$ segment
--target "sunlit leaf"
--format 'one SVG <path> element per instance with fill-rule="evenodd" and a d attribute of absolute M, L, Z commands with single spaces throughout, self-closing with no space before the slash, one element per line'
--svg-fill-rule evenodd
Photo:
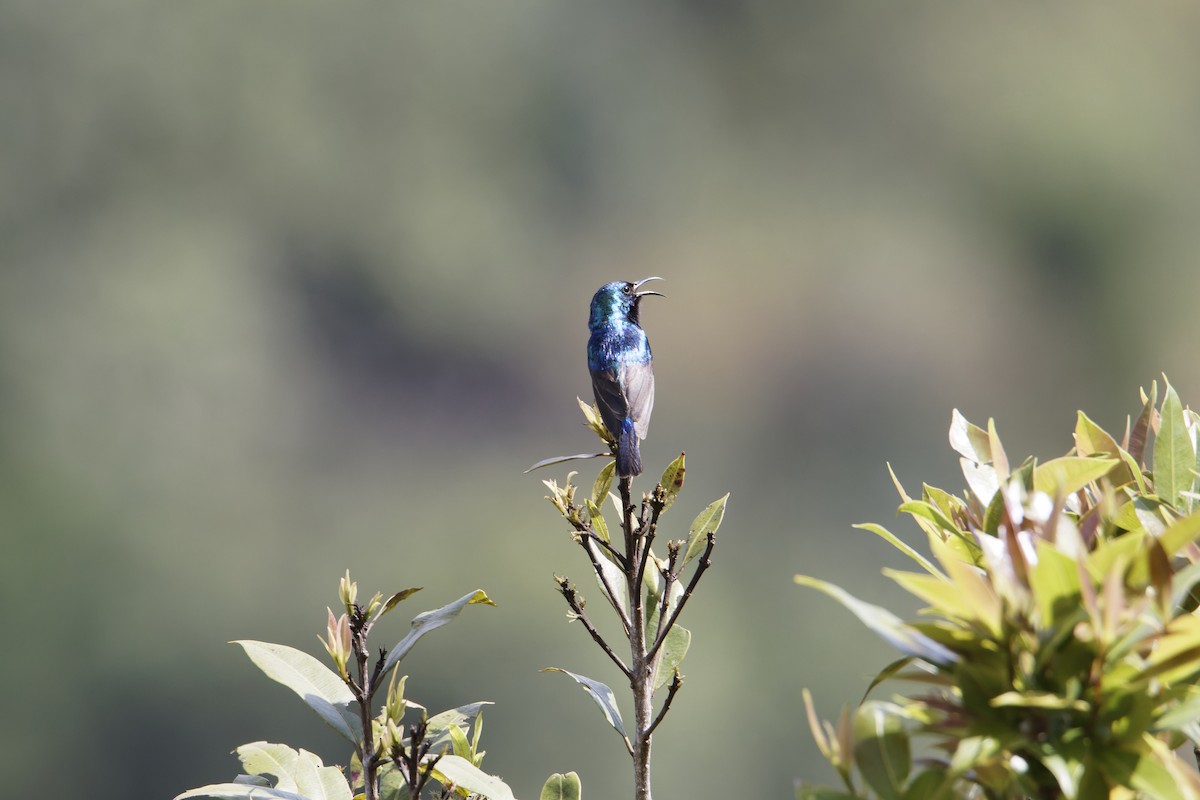
<path fill-rule="evenodd" d="M 452 783 L 456 786 L 492 800 L 515 800 L 512 791 L 500 778 L 487 774 L 466 759 L 456 755 L 443 755 L 434 766 L 435 777 L 443 784 Z"/>
<path fill-rule="evenodd" d="M 833 584 L 803 575 L 795 575 L 795 583 L 817 589 L 839 602 L 859 618 L 861 622 L 902 653 L 939 664 L 951 664 L 957 662 L 959 658 L 957 654 L 905 623 L 893 613 L 885 609 L 859 600 Z"/>
<path fill-rule="evenodd" d="M 987 431 L 967 421 L 957 409 L 952 410 L 952 421 L 949 432 L 949 439 L 951 447 L 962 456 L 980 464 L 991 462 L 990 441 Z"/>
<path fill-rule="evenodd" d="M 329 725 L 351 743 L 357 742 L 358 738 L 355 727 L 358 723 L 358 716 L 349 708 L 355 701 L 352 692 L 339 676 L 315 658 L 302 651 L 287 646 L 250 640 L 240 640 L 233 643 L 240 645 L 252 661 L 270 678 L 292 690 Z"/>
<path fill-rule="evenodd" d="M 591 498 L 591 502 L 598 507 L 602 505 L 604 501 L 608 496 L 614 479 L 616 463 L 615 460 L 604 465 L 599 472 L 594 482 Z"/>
<path fill-rule="evenodd" d="M 548 458 L 537 462 L 530 467 L 524 470 L 523 474 L 527 474 L 533 471 L 544 467 L 576 460 L 582 460 L 605 457 L 612 458 L 612 452 L 602 452 L 600 453 L 584 453 Z"/>
<path fill-rule="evenodd" d="M 672 627 L 665 638 L 661 651 L 661 662 L 655 679 L 654 690 L 656 691 L 672 679 L 674 672 L 679 666 L 684 658 L 690 646 L 692 633 L 687 629 L 677 624 Z"/>
<path fill-rule="evenodd" d="M 1179 553 L 1189 544 L 1200 538 L 1200 511 L 1181 519 L 1177 520 L 1166 528 L 1157 538 L 1167 556 L 1172 557 Z"/>
<path fill-rule="evenodd" d="M 401 602 L 417 592 L 421 591 L 422 587 L 410 587 L 395 593 L 387 599 L 376 616 L 377 619 L 392 610 Z"/>
<path fill-rule="evenodd" d="M 539 670 L 543 672 L 559 672 L 567 675 L 576 681 L 593 699 L 610 725 L 628 742 L 628 739 L 614 694 L 610 687 L 601 682 L 560 668 L 551 667 Z"/>
<path fill-rule="evenodd" d="M 919 553 L 885 528 L 875 523 L 856 524 L 852 527 L 874 533 L 887 541 L 897 549 L 913 560 L 931 574 L 946 580 L 946 576 L 934 565 Z"/>
<path fill-rule="evenodd" d="M 542 789 L 539 800 L 581 800 L 581 782 L 578 774 L 573 771 L 565 774 L 555 773 L 547 780 Z"/>
<path fill-rule="evenodd" d="M 1168 382 L 1161 410 L 1161 420 L 1154 446 L 1153 463 L 1155 489 L 1159 497 L 1177 507 L 1182 508 L 1182 493 L 1191 489 L 1193 480 L 1192 471 L 1196 465 L 1196 453 L 1189 433 L 1186 428 L 1183 410 L 1180 400 L 1173 387 Z"/>
<path fill-rule="evenodd" d="M 1031 567 L 1029 574 L 1030 588 L 1043 625 L 1048 627 L 1055 624 L 1060 618 L 1073 612 L 1079 605 L 1080 583 L 1075 561 L 1044 540 L 1038 540 L 1035 545 L 1038 554 L 1037 563 Z"/>
<path fill-rule="evenodd" d="M 855 762 L 863 778 L 883 800 L 900 800 L 904 783 L 911 768 L 911 755 L 908 735 L 894 705 L 877 701 L 866 701 L 855 712 L 853 729 Z"/>
<path fill-rule="evenodd" d="M 496 606 L 483 590 L 477 590 L 443 607 L 420 614 L 412 620 L 410 632 L 389 652 L 385 661 L 384 674 L 404 658 L 420 638 L 426 634 L 451 622 L 469 605 L 483 604 L 491 606 Z"/>
<path fill-rule="evenodd" d="M 728 493 L 721 498 L 708 505 L 691 523 L 686 551 L 681 563 L 680 569 L 705 550 L 707 543 L 707 534 L 717 531 L 722 521 L 729 495 Z"/>
<path fill-rule="evenodd" d="M 1034 489 L 1052 496 L 1067 496 L 1076 492 L 1107 474 L 1120 462 L 1118 458 L 1070 456 L 1062 456 L 1036 465 L 1034 472 Z"/>
<path fill-rule="evenodd" d="M 600 568 L 600 572 L 595 574 L 597 582 L 609 603 L 616 609 L 623 619 L 628 619 L 629 611 L 629 601 L 628 584 L 624 573 L 613 561 L 605 557 L 598 551 L 603 550 L 587 539 L 584 544 Z"/>
<path fill-rule="evenodd" d="M 673 460 L 664 471 L 659 482 L 664 490 L 664 511 L 674 503 L 684 484 L 686 470 L 685 461 L 685 453 L 681 452 L 680 456 Z"/>
<path fill-rule="evenodd" d="M 1138 464 L 1144 463 L 1145 449 L 1150 431 L 1158 427 L 1157 394 L 1157 382 L 1152 382 L 1149 395 L 1143 394 L 1143 408 L 1130 433 L 1129 443 L 1126 449 Z"/>

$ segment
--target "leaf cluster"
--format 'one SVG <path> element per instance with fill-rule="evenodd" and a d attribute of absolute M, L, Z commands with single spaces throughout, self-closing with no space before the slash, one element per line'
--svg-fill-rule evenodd
<path fill-rule="evenodd" d="M 800 785 L 797 798 L 824 800 L 839 798 L 1153 798 L 1196 800 L 1200 795 L 1196 767 L 1172 752 L 1185 743 L 1200 745 L 1200 625 L 1195 587 L 1200 578 L 1199 414 L 1184 407 L 1169 382 L 1160 406 L 1156 383 L 1142 397 L 1141 412 L 1117 440 L 1080 411 L 1070 453 L 1041 463 L 1032 458 L 1012 467 L 992 421 L 984 430 L 954 411 L 949 441 L 960 456 L 967 489 L 959 496 L 928 485 L 913 499 L 896 480 L 904 512 L 926 533 L 931 557 L 926 557 L 878 524 L 858 526 L 883 538 L 916 563 L 916 571 L 887 570 L 883 573 L 926 605 L 915 622 L 907 622 L 826 582 L 800 575 L 795 580 L 831 595 L 903 655 L 877 675 L 868 692 L 890 678 L 916 687 L 887 700 L 868 700 L 833 724 L 819 721 L 805 692 L 813 738 L 844 781 L 841 790 Z M 918 743 L 927 757 L 912 756 Z"/>
<path fill-rule="evenodd" d="M 476 590 L 447 605 L 414 616 L 408 634 L 389 650 L 381 650 L 372 663 L 366 637 L 379 619 L 420 589 L 405 589 L 385 599 L 378 593 L 363 607 L 356 603 L 357 587 L 347 572 L 339 587 L 339 599 L 345 611 L 339 616 L 328 610 L 325 638 L 321 639 L 334 669 L 303 651 L 288 646 L 250 640 L 236 641 L 266 676 L 294 691 L 304 703 L 353 747 L 348 768 L 325 766 L 317 755 L 278 743 L 256 742 L 237 748 L 244 773 L 231 782 L 202 786 L 179 795 L 176 800 L 204 797 L 251 800 L 352 800 L 358 796 L 371 800 L 410 800 L 423 796 L 427 786 L 437 787 L 436 798 L 484 798 L 512 800 L 513 794 L 504 782 L 480 769 L 484 753 L 480 748 L 483 702 L 476 702 L 430 716 L 423 706 L 405 698 L 406 676 L 400 676 L 396 667 L 423 636 L 453 621 L 469 605 L 495 605 L 483 590 Z M 385 699 L 375 714 L 375 697 L 390 674 Z"/>

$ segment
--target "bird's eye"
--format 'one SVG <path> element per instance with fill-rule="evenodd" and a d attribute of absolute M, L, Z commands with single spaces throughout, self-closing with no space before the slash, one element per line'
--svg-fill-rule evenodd
<path fill-rule="evenodd" d="M 634 284 L 627 283 L 623 286 L 622 290 L 625 295 L 632 296 L 634 293 Z"/>

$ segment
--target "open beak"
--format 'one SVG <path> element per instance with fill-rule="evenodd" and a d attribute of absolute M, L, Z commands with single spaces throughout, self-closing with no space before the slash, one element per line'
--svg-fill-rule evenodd
<path fill-rule="evenodd" d="M 658 281 L 664 279 L 660 277 L 647 277 L 635 282 L 633 286 L 636 293 L 636 297 L 642 297 L 647 295 L 666 296 L 661 293 L 656 291 L 636 291 L 643 285 L 651 281 Z"/>

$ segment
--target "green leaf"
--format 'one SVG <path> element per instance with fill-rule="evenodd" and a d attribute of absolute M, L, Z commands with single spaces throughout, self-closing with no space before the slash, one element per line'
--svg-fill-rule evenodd
<path fill-rule="evenodd" d="M 672 505 L 683 486 L 686 471 L 685 462 L 685 454 L 681 452 L 680 456 L 673 460 L 664 471 L 659 482 L 664 490 L 664 511 Z"/>
<path fill-rule="evenodd" d="M 470 744 L 464 731 L 457 726 L 451 726 L 446 729 L 451 745 L 454 755 L 470 760 L 471 750 Z"/>
<path fill-rule="evenodd" d="M 599 506 L 589 498 L 585 503 L 589 513 L 589 519 L 592 531 L 601 539 L 606 542 L 610 542 L 611 540 L 606 520 L 603 516 Z M 604 550 L 606 557 L 611 558 L 611 554 Z"/>
<path fill-rule="evenodd" d="M 377 620 L 397 606 L 401 602 L 417 592 L 421 591 L 423 587 L 410 587 L 393 594 L 385 603 L 375 617 Z"/>
<path fill-rule="evenodd" d="M 1095 758 L 1108 779 L 1112 783 L 1134 789 L 1158 800 L 1184 800 L 1185 796 L 1172 776 L 1155 757 L 1153 753 L 1108 747 L 1096 749 Z"/>
<path fill-rule="evenodd" d="M 707 536 L 710 532 L 715 533 L 721 524 L 729 494 L 725 495 L 707 506 L 691 523 L 686 551 L 680 567 L 681 570 L 690 561 L 704 551 L 707 545 Z"/>
<path fill-rule="evenodd" d="M 976 463 L 981 464 L 991 463 L 992 459 L 989 435 L 987 431 L 967 421 L 957 409 L 952 410 L 952 421 L 949 432 L 949 439 L 951 447 L 962 456 Z"/>
<path fill-rule="evenodd" d="M 668 632 L 661 649 L 661 660 L 655 679 L 654 690 L 656 691 L 672 679 L 675 671 L 679 666 L 684 658 L 690 646 L 691 631 L 676 624 Z"/>
<path fill-rule="evenodd" d="M 176 796 L 173 800 L 188 800 L 192 798 L 215 798 L 219 800 L 311 800 L 296 793 L 248 783 L 222 783 L 209 785 L 187 791 Z"/>
<path fill-rule="evenodd" d="M 602 712 L 609 724 L 628 742 L 628 737 L 624 728 L 619 709 L 616 704 L 615 694 L 606 684 L 566 670 L 554 667 L 539 670 L 543 672 L 559 672 L 567 675 L 573 679 L 590 695 Z"/>
<path fill-rule="evenodd" d="M 817 589 L 839 602 L 858 617 L 860 621 L 903 654 L 920 658 L 935 664 L 951 664 L 960 660 L 957 654 L 899 619 L 895 614 L 883 608 L 859 600 L 835 585 L 803 575 L 795 575 L 794 582 Z"/>
<path fill-rule="evenodd" d="M 577 460 L 584 460 L 603 457 L 612 458 L 612 452 L 602 452 L 600 453 L 584 453 L 555 457 L 544 459 L 536 463 L 524 470 L 523 474 L 527 474 L 531 472 L 544 467 Z"/>
<path fill-rule="evenodd" d="M 1171 524 L 1159 535 L 1158 540 L 1168 557 L 1173 557 L 1191 543 L 1200 538 L 1200 512 L 1198 512 L 1177 520 Z"/>
<path fill-rule="evenodd" d="M 577 773 L 573 771 L 565 774 L 557 773 L 550 776 L 542 788 L 539 800 L 581 800 L 581 782 Z"/>
<path fill-rule="evenodd" d="M 1036 542 L 1037 562 L 1029 571 L 1029 583 L 1043 626 L 1049 628 L 1059 620 L 1073 613 L 1079 606 L 1080 583 L 1079 572 L 1075 560 L 1057 550 L 1054 546 L 1039 538 Z"/>
<path fill-rule="evenodd" d="M 891 704 L 878 701 L 867 701 L 856 710 L 853 726 L 855 762 L 863 778 L 883 800 L 900 800 L 904 783 L 911 768 L 911 754 L 908 736 L 897 708 Z"/>
<path fill-rule="evenodd" d="M 410 632 L 390 651 L 386 659 L 383 673 L 385 674 L 406 656 L 419 639 L 428 633 L 453 621 L 466 606 L 478 604 L 495 605 L 483 590 L 477 590 L 443 607 L 420 614 L 412 620 Z"/>
<path fill-rule="evenodd" d="M 589 551 L 600 569 L 600 573 L 595 573 L 597 583 L 611 605 L 618 611 L 618 615 L 624 620 L 629 619 L 629 608 L 628 585 L 626 577 L 620 568 L 611 560 L 603 555 L 605 551 L 593 544 L 592 540 L 585 540 L 584 545 Z M 613 595 L 605 587 L 605 580 L 612 589 Z"/>
<path fill-rule="evenodd" d="M 887 541 L 922 567 L 931 574 L 946 580 L 946 576 L 924 557 L 885 528 L 877 524 L 872 523 L 856 524 L 852 527 L 874 533 Z"/>
<path fill-rule="evenodd" d="M 1196 465 L 1196 453 L 1189 433 L 1186 428 L 1183 410 L 1180 400 L 1173 387 L 1168 382 L 1161 410 L 1161 420 L 1154 446 L 1153 460 L 1154 482 L 1157 495 L 1177 508 L 1183 508 L 1182 493 L 1191 490 L 1193 480 L 1191 471 Z"/>
<path fill-rule="evenodd" d="M 1129 443 L 1126 449 L 1138 464 L 1144 463 L 1144 454 L 1150 430 L 1157 427 L 1158 412 L 1156 408 L 1158 390 L 1156 381 L 1153 381 L 1148 397 L 1143 391 L 1143 409 L 1129 434 Z"/>
<path fill-rule="evenodd" d="M 591 498 L 592 503 L 597 507 L 601 506 L 609 494 L 614 479 L 616 463 L 615 460 L 604 465 L 599 472 L 594 482 Z"/>
<path fill-rule="evenodd" d="M 1064 456 L 1036 465 L 1034 469 L 1034 489 L 1056 497 L 1065 497 L 1075 493 L 1089 484 L 1109 473 L 1120 461 L 1116 458 L 1072 456 Z"/>
<path fill-rule="evenodd" d="M 225 784 L 216 786 L 240 786 L 254 790 L 249 794 L 239 794 L 236 790 L 206 795 L 216 797 L 244 797 L 305 798 L 309 800 L 351 800 L 350 787 L 341 770 L 335 767 L 325 767 L 319 757 L 305 750 L 297 751 L 285 745 L 260 741 L 243 745 L 236 750 L 246 772 L 256 776 L 272 776 L 275 780 L 274 787 L 268 788 L 253 784 Z M 206 796 L 194 790 L 185 796 Z"/>
<path fill-rule="evenodd" d="M 350 742 L 357 743 L 356 727 L 359 722 L 357 715 L 349 708 L 355 701 L 351 691 L 340 677 L 315 658 L 297 649 L 282 645 L 249 640 L 240 640 L 233 643 L 242 646 L 249 658 L 271 679 L 291 689 L 330 726 Z"/>
<path fill-rule="evenodd" d="M 500 778 L 487 774 L 467 760 L 456 755 L 443 755 L 436 763 L 434 770 L 435 777 L 444 785 L 448 783 L 493 800 L 515 800 L 512 791 Z"/>
<path fill-rule="evenodd" d="M 437 736 L 433 740 L 433 748 L 435 752 L 441 744 L 450 741 L 450 730 L 454 728 L 463 729 L 469 727 L 471 720 L 477 718 L 485 706 L 492 705 L 491 701 L 480 701 L 444 711 L 427 719 L 427 737 Z"/>

